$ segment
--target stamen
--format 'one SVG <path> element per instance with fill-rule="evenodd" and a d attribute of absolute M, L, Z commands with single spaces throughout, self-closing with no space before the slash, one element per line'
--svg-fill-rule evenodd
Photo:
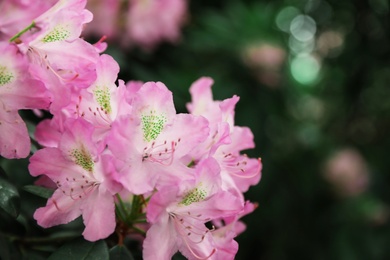
<path fill-rule="evenodd" d="M 172 218 L 175 225 L 176 229 L 183 240 L 186 246 L 193 256 L 197 259 L 201 260 L 205 260 L 211 257 L 216 251 L 215 247 L 208 256 L 202 257 L 195 253 L 191 246 L 191 244 L 198 244 L 204 241 L 205 237 L 205 235 L 211 230 L 209 230 L 205 227 L 206 230 L 202 230 L 198 228 L 197 229 L 201 232 L 197 232 L 190 223 L 185 223 L 185 222 L 184 218 L 180 218 L 178 222 L 177 215 L 173 213 L 169 213 L 169 216 Z M 195 241 L 190 238 L 196 238 L 192 235 L 200 236 L 200 240 L 199 241 Z M 184 230 L 191 230 L 191 232 L 187 232 Z M 191 212 L 187 212 L 188 215 L 191 215 Z"/>
<path fill-rule="evenodd" d="M 175 148 L 174 146 L 174 142 L 172 141 L 170 147 L 163 146 L 167 144 L 166 140 L 164 143 L 159 145 L 154 145 L 157 143 L 153 142 L 150 148 L 148 150 L 145 146 L 144 150 L 144 154 L 142 156 L 142 161 L 144 161 L 147 159 L 152 162 L 160 163 L 161 164 L 167 166 L 171 165 L 173 161 L 174 157 Z"/>

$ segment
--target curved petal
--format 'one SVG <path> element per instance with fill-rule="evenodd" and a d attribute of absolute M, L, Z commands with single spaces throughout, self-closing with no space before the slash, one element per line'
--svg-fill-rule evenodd
<path fill-rule="evenodd" d="M 28 156 L 30 151 L 30 139 L 28 133 L 27 128 L 23 120 L 19 115 L 17 111 L 5 111 L 0 106 L 0 155 L 4 157 L 9 159 L 16 158 L 24 158 Z"/>
<path fill-rule="evenodd" d="M 35 211 L 34 215 L 34 219 L 36 219 L 39 225 L 46 228 L 61 224 L 65 224 L 71 221 L 80 216 L 81 212 L 78 206 L 81 201 L 70 199 L 72 198 L 68 196 L 64 196 L 61 190 L 57 189 L 54 193 L 52 197 L 48 201 L 46 207 L 39 208 Z"/>
<path fill-rule="evenodd" d="M 147 232 L 146 237 L 143 243 L 143 260 L 153 260 L 157 259 L 166 260 L 170 260 L 173 255 L 177 250 L 177 234 L 172 224 L 169 219 L 167 213 L 159 222 L 151 226 Z"/>
<path fill-rule="evenodd" d="M 115 207 L 113 195 L 106 191 L 102 191 L 101 189 L 96 189 L 81 206 L 82 213 L 85 226 L 85 229 L 83 233 L 84 238 L 90 241 L 94 241 L 105 238 L 112 234 L 114 232 L 116 224 L 115 215 Z"/>

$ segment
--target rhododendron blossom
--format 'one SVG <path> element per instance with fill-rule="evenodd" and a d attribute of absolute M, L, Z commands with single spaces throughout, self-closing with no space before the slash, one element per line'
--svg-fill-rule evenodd
<path fill-rule="evenodd" d="M 221 101 L 214 101 L 212 96 L 211 87 L 214 81 L 210 78 L 204 77 L 193 83 L 190 89 L 192 99 L 192 103 L 187 104 L 187 107 L 192 114 L 205 116 L 209 120 L 211 129 L 210 134 L 206 143 L 207 147 L 198 148 L 194 154 L 197 159 L 207 156 L 212 156 L 220 163 L 223 182 L 222 185 L 226 190 L 235 189 L 238 195 L 248 190 L 249 186 L 257 184 L 260 180 L 260 172 L 262 165 L 260 159 L 256 159 L 248 158 L 245 154 L 241 155 L 240 152 L 247 149 L 254 148 L 253 135 L 249 128 L 236 126 L 234 124 L 234 109 L 238 100 L 237 96 Z"/>
<path fill-rule="evenodd" d="M 52 95 L 52 100 L 51 111 L 55 112 L 70 102 L 71 92 L 76 91 L 80 88 L 87 88 L 96 78 L 96 74 L 95 67 L 99 56 L 94 46 L 79 38 L 84 24 L 92 21 L 92 14 L 84 8 L 87 0 L 73 0 L 71 1 L 60 1 L 55 5 L 40 16 L 35 19 L 33 29 L 20 37 L 21 42 L 20 47 L 28 55 L 31 62 L 31 66 L 30 70 L 33 77 L 43 82 Z"/>
<path fill-rule="evenodd" d="M 212 234 L 213 230 L 208 229 L 204 224 L 214 219 L 235 215 L 243 209 L 243 205 L 239 199 L 232 194 L 221 189 L 221 182 L 220 169 L 218 164 L 214 159 L 210 158 L 202 161 L 197 165 L 193 180 L 189 180 L 180 184 L 180 186 L 166 187 L 158 191 L 152 198 L 148 206 L 147 216 L 152 225 L 147 234 L 144 244 L 144 259 L 170 259 L 174 253 L 178 250 L 189 259 L 216 259 L 214 256 L 217 250 Z"/>
<path fill-rule="evenodd" d="M 18 109 L 31 109 L 35 108 L 46 109 L 49 107 L 49 97 L 42 83 L 33 79 L 25 72 L 28 68 L 28 63 L 27 59 L 18 49 L 14 44 L 0 42 L 0 132 L 0 155 L 9 158 L 22 158 L 28 156 L 30 149 L 30 141 L 26 126 L 18 113 Z"/>
<path fill-rule="evenodd" d="M 14 1 L 6 0 L 2 0 L 0 3 L 0 8 L 1 12 L 0 19 L 0 40 L 8 41 L 10 38 L 25 28 L 29 24 L 37 17 L 49 9 L 57 0 L 12 0 Z"/>
<path fill-rule="evenodd" d="M 177 178 L 179 179 L 186 178 L 187 167 L 186 166 L 190 161 L 180 161 L 191 149 L 204 140 L 208 133 L 207 121 L 203 118 L 194 116 L 187 114 L 176 114 L 173 102 L 172 93 L 167 89 L 165 85 L 159 82 L 156 83 L 150 82 L 144 84 L 139 91 L 135 93 L 132 102 L 132 115 L 125 116 L 113 124 L 111 135 L 108 139 L 108 148 L 113 154 L 116 159 L 116 163 L 118 171 L 117 178 L 124 186 L 134 193 L 139 194 L 154 190 L 155 186 L 161 183 L 166 184 Z"/>
<path fill-rule="evenodd" d="M 114 194 L 120 190 L 120 186 L 110 179 L 110 175 L 112 167 L 108 159 L 96 146 L 92 140 L 92 136 L 94 129 L 92 125 L 81 119 L 75 121 L 71 120 L 67 122 L 66 130 L 63 134 L 58 148 L 45 148 L 38 151 L 31 157 L 29 168 L 31 175 L 35 176 L 42 175 L 48 176 L 58 187 L 45 207 L 39 209 L 35 212 L 34 217 L 42 227 L 47 227 L 70 222 L 82 214 L 86 228 L 83 234 L 86 239 L 93 241 L 106 237 L 114 231 L 115 225 Z M 105 223 L 104 227 L 96 228 L 100 223 Z"/>

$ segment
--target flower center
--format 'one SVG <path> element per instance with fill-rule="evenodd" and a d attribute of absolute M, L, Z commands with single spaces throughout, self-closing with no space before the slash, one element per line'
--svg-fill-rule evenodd
<path fill-rule="evenodd" d="M 45 36 L 42 40 L 45 43 L 60 41 L 67 39 L 70 35 L 70 31 L 66 29 L 63 25 L 57 25 L 54 29 Z"/>
<path fill-rule="evenodd" d="M 7 84 L 11 82 L 14 77 L 14 76 L 8 69 L 7 71 L 7 67 L 3 66 L 0 66 L 0 86 L 2 86 Z"/>
<path fill-rule="evenodd" d="M 155 140 L 162 131 L 167 120 L 165 116 L 163 115 L 156 115 L 155 111 L 151 110 L 148 114 L 143 114 L 141 117 L 142 127 L 144 139 L 148 142 L 152 141 L 150 140 Z"/>
<path fill-rule="evenodd" d="M 74 149 L 70 151 L 70 155 L 74 158 L 76 164 L 80 165 L 82 168 L 90 172 L 92 172 L 93 171 L 94 163 L 90 154 L 83 146 L 81 149 Z"/>
<path fill-rule="evenodd" d="M 183 205 L 188 206 L 195 202 L 199 202 L 204 200 L 205 199 L 207 195 L 206 191 L 200 188 L 196 187 L 188 192 L 184 197 L 183 199 L 179 204 Z"/>
<path fill-rule="evenodd" d="M 95 90 L 93 91 L 95 99 L 101 107 L 105 112 L 110 113 L 111 111 L 111 107 L 110 100 L 111 96 L 108 88 L 106 87 L 101 87 L 97 86 Z"/>

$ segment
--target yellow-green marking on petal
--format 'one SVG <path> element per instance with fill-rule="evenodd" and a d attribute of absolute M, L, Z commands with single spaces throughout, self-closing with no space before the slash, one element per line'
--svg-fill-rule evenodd
<path fill-rule="evenodd" d="M 60 41 L 67 39 L 70 35 L 70 31 L 65 28 L 64 26 L 58 25 L 41 40 L 46 43 Z"/>
<path fill-rule="evenodd" d="M 100 87 L 98 86 L 93 92 L 96 100 L 101 107 L 105 112 L 110 113 L 111 111 L 111 106 L 110 102 L 111 96 L 109 89 L 106 87 Z"/>
<path fill-rule="evenodd" d="M 204 200 L 206 198 L 207 194 L 203 189 L 196 187 L 188 192 L 184 197 L 180 204 L 183 205 L 187 206 L 195 202 L 199 202 Z"/>
<path fill-rule="evenodd" d="M 75 163 L 79 165 L 84 169 L 91 172 L 93 171 L 94 163 L 90 154 L 83 146 L 81 149 L 74 149 L 70 151 L 70 155 L 75 159 Z"/>
<path fill-rule="evenodd" d="M 145 114 L 141 116 L 143 135 L 144 133 L 144 139 L 147 141 L 155 140 L 162 131 L 165 125 L 166 121 L 167 121 L 165 116 L 163 115 L 157 115 L 156 116 L 155 111 L 150 111 L 150 113 L 149 114 Z"/>
<path fill-rule="evenodd" d="M 0 66 L 0 86 L 6 85 L 7 84 L 11 82 L 14 77 L 14 75 L 4 66 Z"/>

